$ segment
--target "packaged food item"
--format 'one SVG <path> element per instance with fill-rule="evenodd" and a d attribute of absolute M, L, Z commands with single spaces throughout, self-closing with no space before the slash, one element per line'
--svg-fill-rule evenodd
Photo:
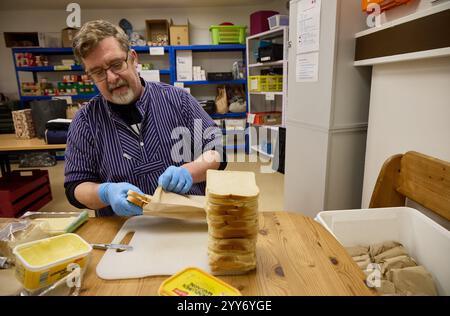
<path fill-rule="evenodd" d="M 14 219 L 5 223 L 0 223 L 0 256 L 8 258 L 10 263 L 13 263 L 15 258 L 12 251 L 14 247 L 21 244 L 45 238 L 49 236 L 48 231 L 48 224 L 44 222 L 34 222 L 28 219 Z"/>
<path fill-rule="evenodd" d="M 21 217 L 24 218 L 30 219 L 34 222 L 40 223 L 44 223 L 44 228 L 49 236 L 53 236 L 65 233 L 70 233 L 75 231 L 81 225 L 88 220 L 88 211 L 83 211 L 81 212 L 27 212 Z"/>
<path fill-rule="evenodd" d="M 159 289 L 158 294 L 162 296 L 241 296 L 242 294 L 235 288 L 229 285 L 223 281 L 195 267 L 189 267 L 174 275 L 162 283 Z"/>

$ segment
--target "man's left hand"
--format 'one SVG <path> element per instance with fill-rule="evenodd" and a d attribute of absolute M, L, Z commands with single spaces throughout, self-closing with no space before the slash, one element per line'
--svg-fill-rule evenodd
<path fill-rule="evenodd" d="M 186 194 L 190 189 L 192 187 L 193 181 L 192 175 L 190 173 L 186 168 L 182 167 L 170 166 L 165 171 L 158 179 L 158 183 L 165 191 L 172 192 L 180 194 Z"/>

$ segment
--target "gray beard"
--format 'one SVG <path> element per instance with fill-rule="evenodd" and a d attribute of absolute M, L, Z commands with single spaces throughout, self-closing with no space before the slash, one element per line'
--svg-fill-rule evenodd
<path fill-rule="evenodd" d="M 128 92 L 124 94 L 112 94 L 112 102 L 116 104 L 129 104 L 133 102 L 135 98 L 134 94 L 131 88 L 128 88 Z"/>

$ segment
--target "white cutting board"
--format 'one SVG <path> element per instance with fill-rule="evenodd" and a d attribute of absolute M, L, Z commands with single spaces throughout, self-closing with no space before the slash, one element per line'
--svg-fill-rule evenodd
<path fill-rule="evenodd" d="M 99 277 L 107 280 L 138 278 L 159 275 L 172 275 L 187 267 L 197 267 L 211 273 L 208 263 L 207 249 L 208 245 L 208 227 L 206 221 L 189 221 L 149 216 L 137 216 L 126 221 L 111 243 L 120 243 L 129 232 L 135 232 L 129 244 L 134 247 L 132 251 L 117 252 L 112 249 L 107 250 L 97 266 L 96 272 Z"/>

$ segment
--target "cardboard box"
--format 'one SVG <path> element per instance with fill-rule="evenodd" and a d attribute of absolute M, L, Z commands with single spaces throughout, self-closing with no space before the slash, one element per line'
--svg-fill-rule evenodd
<path fill-rule="evenodd" d="M 30 139 L 36 137 L 36 132 L 32 117 L 32 109 L 26 109 L 24 110 L 12 111 L 12 116 L 14 124 L 15 132 L 17 138 L 22 139 Z"/>
<path fill-rule="evenodd" d="M 146 26 L 147 44 L 150 46 L 165 46 L 169 45 L 169 27 L 170 25 L 168 21 L 164 19 L 164 20 L 145 20 Z"/>
<path fill-rule="evenodd" d="M 180 50 L 176 52 L 176 61 L 177 77 L 177 81 L 191 81 L 193 77 L 192 56 L 192 51 L 190 50 Z"/>
<path fill-rule="evenodd" d="M 79 30 L 79 29 L 67 27 L 68 28 L 63 29 L 61 33 L 62 47 L 72 47 L 72 45 L 73 39 Z"/>
<path fill-rule="evenodd" d="M 4 36 L 5 44 L 6 47 L 38 47 L 39 45 L 39 33 L 37 32 L 4 32 Z"/>
<path fill-rule="evenodd" d="M 187 25 L 171 25 L 170 28 L 170 45 L 189 45 L 189 26 Z"/>

